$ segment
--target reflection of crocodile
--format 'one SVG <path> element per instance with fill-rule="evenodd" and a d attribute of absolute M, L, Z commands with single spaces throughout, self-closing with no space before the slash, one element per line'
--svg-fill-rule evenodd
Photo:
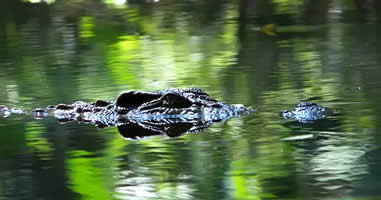
<path fill-rule="evenodd" d="M 230 118 L 253 112 L 255 110 L 237 105 L 229 105 L 218 101 L 212 98 L 200 89 L 194 88 L 190 89 L 167 89 L 154 92 L 130 91 L 122 92 L 115 102 L 110 102 L 99 100 L 94 103 L 76 102 L 70 105 L 60 104 L 56 106 L 50 107 L 55 118 L 62 122 L 75 120 L 76 121 L 93 123 L 99 127 L 112 126 L 117 126 L 123 136 L 135 138 L 151 135 L 165 134 L 169 136 L 178 136 L 185 132 L 196 132 L 209 126 L 214 122 L 226 120 Z M 47 110 L 38 109 L 34 111 L 34 116 L 48 116 Z"/>
<path fill-rule="evenodd" d="M 107 101 L 99 100 L 94 103 L 87 103 L 80 101 L 70 104 L 60 104 L 56 106 L 49 106 L 45 109 L 35 109 L 33 113 L 35 118 L 42 118 L 51 115 L 61 122 L 74 121 L 91 123 L 101 128 L 108 126 L 118 126 L 118 129 L 122 136 L 129 138 L 139 138 L 154 135 L 167 135 L 171 137 L 178 136 L 186 132 L 198 132 L 205 128 L 209 127 L 213 122 L 224 121 L 230 118 L 252 113 L 255 110 L 242 106 L 225 104 L 214 99 L 200 89 L 194 88 L 189 89 L 165 89 L 154 92 L 132 91 L 122 92 L 116 101 Z M 320 119 L 325 118 L 327 114 L 327 109 L 316 104 L 312 103 L 300 103 L 291 111 L 284 111 L 280 114 L 287 119 L 296 119 L 297 121 L 305 123 Z M 9 109 L 4 106 L 0 106 L 0 112 L 5 118 L 12 113 L 22 114 L 26 112 L 19 109 Z"/>
<path fill-rule="evenodd" d="M 297 105 L 293 110 L 286 110 L 281 112 L 281 115 L 286 119 L 294 119 L 300 122 L 305 123 L 313 122 L 314 121 L 325 118 L 329 114 L 329 110 L 326 108 L 310 102 L 302 102 Z"/>

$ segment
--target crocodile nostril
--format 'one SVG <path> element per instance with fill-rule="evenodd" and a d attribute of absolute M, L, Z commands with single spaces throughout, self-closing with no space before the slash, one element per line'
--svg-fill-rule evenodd
<path fill-rule="evenodd" d="M 104 107 L 111 104 L 110 102 L 105 101 L 101 100 L 97 100 L 95 104 L 96 106 L 100 107 Z"/>

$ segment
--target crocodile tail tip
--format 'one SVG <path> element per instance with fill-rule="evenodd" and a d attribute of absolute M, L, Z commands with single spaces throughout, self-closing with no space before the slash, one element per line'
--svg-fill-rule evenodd
<path fill-rule="evenodd" d="M 280 112 L 279 115 L 284 118 L 287 119 L 291 118 L 293 114 L 291 111 L 287 110 L 284 110 Z"/>

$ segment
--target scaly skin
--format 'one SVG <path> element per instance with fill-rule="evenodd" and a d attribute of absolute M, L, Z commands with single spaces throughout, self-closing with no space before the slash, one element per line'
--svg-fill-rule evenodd
<path fill-rule="evenodd" d="M 318 105 L 314 103 L 308 102 L 302 102 L 297 105 L 293 110 L 286 110 L 280 113 L 286 119 L 294 119 L 300 122 L 304 123 L 308 123 L 321 119 L 326 118 L 326 117 L 329 113 L 328 109 L 324 107 Z"/>
<path fill-rule="evenodd" d="M 70 104 L 61 104 L 54 106 L 49 106 L 44 109 L 35 109 L 32 115 L 36 118 L 43 118 L 49 116 L 53 116 L 61 122 L 74 121 L 90 123 L 102 128 L 108 126 L 117 126 L 120 133 L 125 137 L 134 139 L 147 136 L 163 134 L 173 137 L 178 136 L 186 132 L 199 132 L 208 127 L 214 122 L 227 120 L 231 118 L 247 114 L 251 114 L 254 110 L 243 106 L 229 105 L 211 98 L 208 94 L 198 88 L 182 89 L 171 88 L 154 92 L 132 91 L 121 92 L 116 101 L 107 101 L 99 100 L 94 103 L 87 103 L 80 101 Z M 309 123 L 324 118 L 329 114 L 327 109 L 314 103 L 306 102 L 298 104 L 293 110 L 285 110 L 280 114 L 286 119 L 294 119 L 303 123 Z M 9 109 L 5 106 L 0 106 L 0 113 L 5 118 L 12 114 L 27 114 L 23 110 L 14 108 Z"/>
<path fill-rule="evenodd" d="M 53 116 L 62 122 L 71 121 L 87 122 L 101 127 L 110 126 L 118 126 L 120 131 L 127 132 L 125 127 L 133 128 L 136 133 L 136 129 L 143 135 L 150 135 L 165 134 L 173 136 L 177 136 L 182 134 L 182 132 L 198 132 L 217 121 L 222 121 L 245 114 L 249 114 L 255 110 L 241 106 L 225 104 L 214 99 L 200 89 L 194 88 L 189 89 L 165 89 L 154 92 L 128 91 L 121 93 L 115 102 L 111 101 L 110 102 L 99 100 L 94 103 L 76 102 L 70 105 L 64 104 L 57 105 L 54 109 Z M 181 133 L 176 130 L 182 130 Z"/>

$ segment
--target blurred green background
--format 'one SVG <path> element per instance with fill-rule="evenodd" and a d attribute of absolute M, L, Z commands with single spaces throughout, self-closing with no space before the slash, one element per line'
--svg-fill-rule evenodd
<path fill-rule="evenodd" d="M 381 2 L 374 0 L 137 0 L 1 0 L 0 6 L 0 104 L 30 110 L 51 104 L 114 99 L 121 91 L 131 89 L 153 91 L 169 87 L 200 87 L 217 99 L 228 103 L 248 105 L 258 110 L 254 115 L 215 124 L 203 133 L 176 138 L 156 137 L 140 141 L 127 141 L 120 137 L 115 127 L 100 129 L 87 124 L 70 123 L 62 125 L 52 119 L 36 120 L 31 117 L 13 115 L 9 118 L 0 119 L 0 199 L 135 199 L 364 199 L 381 199 L 381 137 L 379 132 L 381 123 L 381 77 L 380 36 Z M 292 107 L 301 101 L 313 101 L 335 110 L 334 115 L 313 124 L 303 124 L 282 119 L 278 112 Z"/>

